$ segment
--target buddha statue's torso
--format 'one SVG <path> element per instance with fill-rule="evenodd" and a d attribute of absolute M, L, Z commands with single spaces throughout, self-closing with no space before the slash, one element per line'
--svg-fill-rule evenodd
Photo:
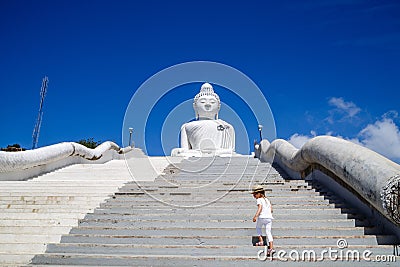
<path fill-rule="evenodd" d="M 200 93 L 195 97 L 193 106 L 196 113 L 196 120 L 191 122 L 185 123 L 181 128 L 181 148 L 172 149 L 171 156 L 206 156 L 211 155 L 230 156 L 234 153 L 235 147 L 235 134 L 233 126 L 226 122 L 217 118 L 220 107 L 220 101 L 218 95 L 215 94 L 210 84 L 206 83 L 202 86 Z"/>
<path fill-rule="evenodd" d="M 186 132 L 187 140 L 190 145 L 189 149 L 211 150 L 226 149 L 234 149 L 234 134 L 233 127 L 225 121 L 218 119 L 220 120 L 203 120 L 195 121 L 188 123 L 184 124 L 183 128 Z"/>

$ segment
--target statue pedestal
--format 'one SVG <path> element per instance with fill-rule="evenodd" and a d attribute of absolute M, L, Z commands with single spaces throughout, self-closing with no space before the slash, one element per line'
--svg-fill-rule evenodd
<path fill-rule="evenodd" d="M 171 156 L 176 157 L 213 157 L 217 156 L 222 157 L 227 157 L 238 156 L 238 154 L 234 152 L 230 149 L 207 150 L 205 150 L 185 149 L 181 148 L 174 148 L 171 152 Z"/>

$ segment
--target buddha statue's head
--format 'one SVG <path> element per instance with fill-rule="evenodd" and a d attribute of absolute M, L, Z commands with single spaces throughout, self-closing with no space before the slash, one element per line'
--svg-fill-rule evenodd
<path fill-rule="evenodd" d="M 202 120 L 203 119 L 218 119 L 218 113 L 220 109 L 220 100 L 218 95 L 214 91 L 212 86 L 208 83 L 204 83 L 201 87 L 200 92 L 194 97 L 193 107 L 195 111 L 196 115 L 196 119 Z"/>

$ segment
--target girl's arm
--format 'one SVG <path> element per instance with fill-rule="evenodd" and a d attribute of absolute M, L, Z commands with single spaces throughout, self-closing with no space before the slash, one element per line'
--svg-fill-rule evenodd
<path fill-rule="evenodd" d="M 256 222 L 257 219 L 262 210 L 262 205 L 260 204 L 258 204 L 258 208 L 256 213 L 254 217 L 253 218 L 253 222 Z"/>

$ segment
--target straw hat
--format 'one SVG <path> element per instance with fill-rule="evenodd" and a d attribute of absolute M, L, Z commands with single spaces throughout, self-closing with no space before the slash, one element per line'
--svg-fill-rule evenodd
<path fill-rule="evenodd" d="M 252 192 L 249 192 L 252 194 L 264 191 L 266 190 L 262 187 L 264 186 L 258 185 L 257 185 L 253 187 Z"/>

